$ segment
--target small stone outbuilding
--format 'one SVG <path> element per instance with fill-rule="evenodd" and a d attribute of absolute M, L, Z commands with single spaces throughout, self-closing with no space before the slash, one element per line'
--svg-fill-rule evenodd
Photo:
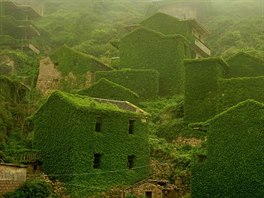
<path fill-rule="evenodd" d="M 140 182 L 139 182 L 128 189 L 127 188 L 127 193 L 130 193 L 138 197 L 155 198 L 175 198 L 180 197 L 179 191 L 175 185 L 171 184 L 166 180 L 153 180 L 149 179 L 151 180 L 144 180 Z"/>
<path fill-rule="evenodd" d="M 4 193 L 13 191 L 16 189 L 26 181 L 27 173 L 27 167 L 23 165 L 17 165 L 4 163 L 0 163 L 0 196 L 1 198 Z"/>

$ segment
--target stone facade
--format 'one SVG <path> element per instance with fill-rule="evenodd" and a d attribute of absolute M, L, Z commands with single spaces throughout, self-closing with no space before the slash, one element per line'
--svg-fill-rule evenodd
<path fill-rule="evenodd" d="M 174 198 L 181 197 L 178 190 L 176 186 L 172 184 L 169 184 L 168 181 L 164 180 L 149 180 L 145 181 L 142 181 L 138 183 L 131 187 L 132 188 L 127 189 L 127 193 L 130 193 L 138 197 L 155 198 Z"/>
<path fill-rule="evenodd" d="M 10 192 L 13 191 L 26 181 L 27 171 L 27 170 L 26 166 L 21 166 L 10 164 L 0 164 L 0 197 L 2 197 L 2 194 L 6 192 Z"/>

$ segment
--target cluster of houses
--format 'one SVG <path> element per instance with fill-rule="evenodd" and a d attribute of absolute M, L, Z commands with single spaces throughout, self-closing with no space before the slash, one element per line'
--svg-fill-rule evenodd
<path fill-rule="evenodd" d="M 210 33 L 194 19 L 181 19 L 159 12 L 140 23 L 127 28 L 129 32 L 118 42 L 120 57 L 116 58 L 117 66 L 108 66 L 94 57 L 74 50 L 67 46 L 63 46 L 48 57 L 40 61 L 40 66 L 37 87 L 43 94 L 52 89 L 64 90 L 78 95 L 57 91 L 53 92 L 42 107 L 34 114 L 33 119 L 35 138 L 35 147 L 41 150 L 43 167 L 47 174 L 61 179 L 67 182 L 77 181 L 84 182 L 88 185 L 132 184 L 149 177 L 149 167 L 148 120 L 150 115 L 135 105 L 140 101 L 152 99 L 159 96 L 168 97 L 176 94 L 184 95 L 184 120 L 190 123 L 196 122 L 208 132 L 208 156 L 198 163 L 194 165 L 192 177 L 192 197 L 201 197 L 229 196 L 230 194 L 249 197 L 260 197 L 264 195 L 264 180 L 263 171 L 264 158 L 262 154 L 264 150 L 264 94 L 264 64 L 262 60 L 244 53 L 239 53 L 225 60 L 211 57 L 211 51 L 204 42 L 204 38 Z M 157 182 L 151 183 L 151 188 L 143 190 L 131 190 L 131 192 L 148 197 L 173 197 L 177 195 L 176 189 L 165 182 Z M 9 9 L 13 8 L 15 4 L 4 0 Z M 31 9 L 27 8 L 28 16 L 34 16 Z M 20 35 L 21 38 L 29 38 L 31 35 Z M 31 34 L 38 33 L 34 27 Z M 146 184 L 137 184 L 141 188 Z M 8 16 L 11 21 L 16 18 Z M 7 28 L 4 33 L 9 33 Z M 33 28 L 28 24 L 27 28 Z"/>

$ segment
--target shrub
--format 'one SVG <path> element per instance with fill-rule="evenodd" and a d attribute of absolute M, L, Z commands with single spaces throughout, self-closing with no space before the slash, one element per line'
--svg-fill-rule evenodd
<path fill-rule="evenodd" d="M 14 192 L 5 193 L 4 196 L 6 198 L 31 198 L 35 197 L 40 198 L 45 198 L 50 197 L 53 193 L 50 184 L 45 181 L 41 180 L 27 180 L 23 185 Z"/>

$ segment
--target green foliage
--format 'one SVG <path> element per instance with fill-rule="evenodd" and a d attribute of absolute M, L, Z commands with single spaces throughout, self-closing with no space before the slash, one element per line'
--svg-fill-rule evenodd
<path fill-rule="evenodd" d="M 94 72 L 98 71 L 107 70 L 111 70 L 112 68 L 106 65 L 94 57 L 75 50 L 65 45 L 64 45 L 51 54 L 51 59 L 54 64 L 57 65 L 58 70 L 61 71 L 64 78 L 61 79 L 60 83 L 63 90 L 73 91 L 71 90 L 73 89 L 82 88 L 86 86 L 87 82 L 90 83 L 93 81 L 93 76 Z"/>
<path fill-rule="evenodd" d="M 139 28 L 122 38 L 120 42 L 120 63 L 121 67 L 126 68 L 149 69 L 153 69 L 158 71 L 160 75 L 159 84 L 159 95 L 164 96 L 173 95 L 178 93 L 179 94 L 183 92 L 183 74 L 184 76 L 183 59 L 186 57 L 190 57 L 190 53 L 188 43 L 184 37 L 180 35 L 166 36 L 162 34 L 149 29 L 143 28 Z"/>
<path fill-rule="evenodd" d="M 224 79 L 220 79 L 218 83 L 219 84 L 218 91 L 218 93 L 217 112 L 221 112 L 231 107 L 232 106 L 237 104 L 247 99 L 253 99 L 260 102 L 264 102 L 263 90 L 264 84 L 264 76 L 259 76 L 261 77 L 252 77 L 238 78 Z"/>
<path fill-rule="evenodd" d="M 127 101 L 137 104 L 139 99 L 139 95 L 129 89 L 126 88 L 118 84 L 112 82 L 106 79 L 102 78 L 89 88 L 78 91 L 78 94 L 83 95 L 87 95 L 87 96 L 100 98 L 111 99 Z"/>
<path fill-rule="evenodd" d="M 74 74 L 79 75 L 83 74 L 89 71 L 90 72 L 94 72 L 100 70 L 110 70 L 112 69 L 108 66 L 99 61 L 98 59 L 87 54 L 82 53 L 72 49 L 69 47 L 65 45 L 64 45 L 58 49 L 53 53 L 50 56 L 53 62 L 58 64 L 59 66 L 59 70 L 65 75 L 67 75 L 70 71 Z"/>
<path fill-rule="evenodd" d="M 185 115 L 184 119 L 187 121 L 200 121 L 208 119 L 216 114 L 217 97 L 218 79 L 219 77 L 223 77 L 226 71 L 227 64 L 220 58 L 206 58 L 208 59 L 188 60 L 185 61 L 185 92 L 184 111 Z"/>
<path fill-rule="evenodd" d="M 14 192 L 5 193 L 4 196 L 4 198 L 30 198 L 34 197 L 43 198 L 51 197 L 52 193 L 52 189 L 50 185 L 50 184 L 43 180 L 27 180 L 23 185 Z"/>
<path fill-rule="evenodd" d="M 140 23 L 145 27 L 151 29 L 166 35 L 181 35 L 188 39 L 190 41 L 192 41 L 194 37 L 192 36 L 191 25 L 189 20 L 181 21 L 178 19 L 172 16 L 168 15 L 164 13 L 159 12 L 148 18 L 142 22 Z"/>
<path fill-rule="evenodd" d="M 144 109 L 147 112 L 151 114 L 152 121 L 155 123 L 160 122 L 162 114 L 172 107 L 176 107 L 183 102 L 183 96 L 181 95 L 176 95 L 170 98 L 155 98 L 155 99 L 143 102 L 140 102 L 140 107 Z M 176 116 L 175 114 L 172 116 Z"/>
<path fill-rule="evenodd" d="M 39 63 L 38 60 L 38 56 L 35 54 L 26 53 L 18 50 L 17 51 L 13 50 L 1 50 L 0 53 L 0 57 L 1 61 L 0 66 L 0 72 L 5 67 L 7 68 L 6 72 L 3 72 L 2 75 L 7 75 L 11 78 L 22 82 L 28 86 L 32 88 L 33 86 L 34 88 L 36 83 L 38 72 L 38 67 Z"/>
<path fill-rule="evenodd" d="M 133 70 L 135 69 L 122 69 L 124 70 L 119 70 L 104 72 L 105 71 L 100 72 L 96 72 L 95 75 L 96 80 L 98 80 L 102 78 L 106 78 L 107 79 L 123 86 L 135 92 L 143 99 L 149 99 L 157 97 L 158 93 L 159 85 L 159 74 L 156 70 L 139 69 Z"/>
<path fill-rule="evenodd" d="M 14 38 L 8 35 L 0 35 L 0 42 L 1 48 L 6 48 L 8 46 L 13 46 L 16 42 Z"/>
<path fill-rule="evenodd" d="M 235 106 L 207 121 L 209 123 L 208 130 L 208 150 L 207 161 L 193 166 L 192 173 L 192 180 L 191 184 L 192 192 L 192 197 L 196 198 L 213 197 L 254 197 L 259 198 L 263 197 L 264 191 L 264 166 L 261 165 L 264 163 L 264 157 L 262 153 L 264 152 L 263 140 L 264 136 L 264 110 L 264 105 L 260 103 L 251 100 L 247 100 Z"/>
<path fill-rule="evenodd" d="M 264 76 L 264 61 L 261 60 L 246 53 L 241 52 L 232 56 L 227 59 L 227 63 L 229 64 L 230 68 L 229 75 L 227 76 L 234 77 L 249 77 L 260 76 Z"/>
<path fill-rule="evenodd" d="M 39 110 L 34 116 L 35 136 L 35 145 L 41 152 L 44 168 L 48 175 L 66 181 L 72 193 L 83 194 L 90 193 L 107 188 L 116 184 L 132 184 L 148 176 L 148 165 L 149 155 L 148 136 L 146 123 L 142 123 L 141 119 L 141 115 L 120 109 L 114 105 L 96 102 L 93 100 L 83 96 L 75 96 L 68 94 L 59 92 L 55 92 L 50 96 L 48 100 Z M 99 169 L 93 168 L 94 154 L 102 154 L 102 157 Z M 134 168 L 129 169 L 127 165 L 128 155 L 135 155 Z M 101 132 L 95 132 L 96 119 L 99 115 L 101 118 Z M 130 119 L 135 120 L 133 134 L 129 134 L 128 128 Z"/>
<path fill-rule="evenodd" d="M 203 22 L 211 33 L 206 40 L 206 42 L 211 49 L 213 49 L 213 55 L 221 55 L 229 51 L 234 51 L 244 49 L 255 49 L 263 54 L 264 47 L 263 40 L 263 29 L 261 25 L 263 21 L 263 5 L 262 1 L 257 0 L 247 1 L 243 1 L 243 3 L 240 1 L 231 1 L 227 2 L 219 0 L 211 1 L 211 5 L 210 12 L 207 18 L 204 19 Z"/>
<path fill-rule="evenodd" d="M 166 123 L 165 123 L 159 126 L 157 130 L 157 136 L 163 138 L 164 138 L 169 142 L 170 142 L 174 141 L 177 137 L 190 138 L 196 138 L 203 139 L 207 134 L 203 132 L 194 130 L 192 128 L 188 127 L 188 123 L 180 119 L 176 119 L 170 122 Z"/>

